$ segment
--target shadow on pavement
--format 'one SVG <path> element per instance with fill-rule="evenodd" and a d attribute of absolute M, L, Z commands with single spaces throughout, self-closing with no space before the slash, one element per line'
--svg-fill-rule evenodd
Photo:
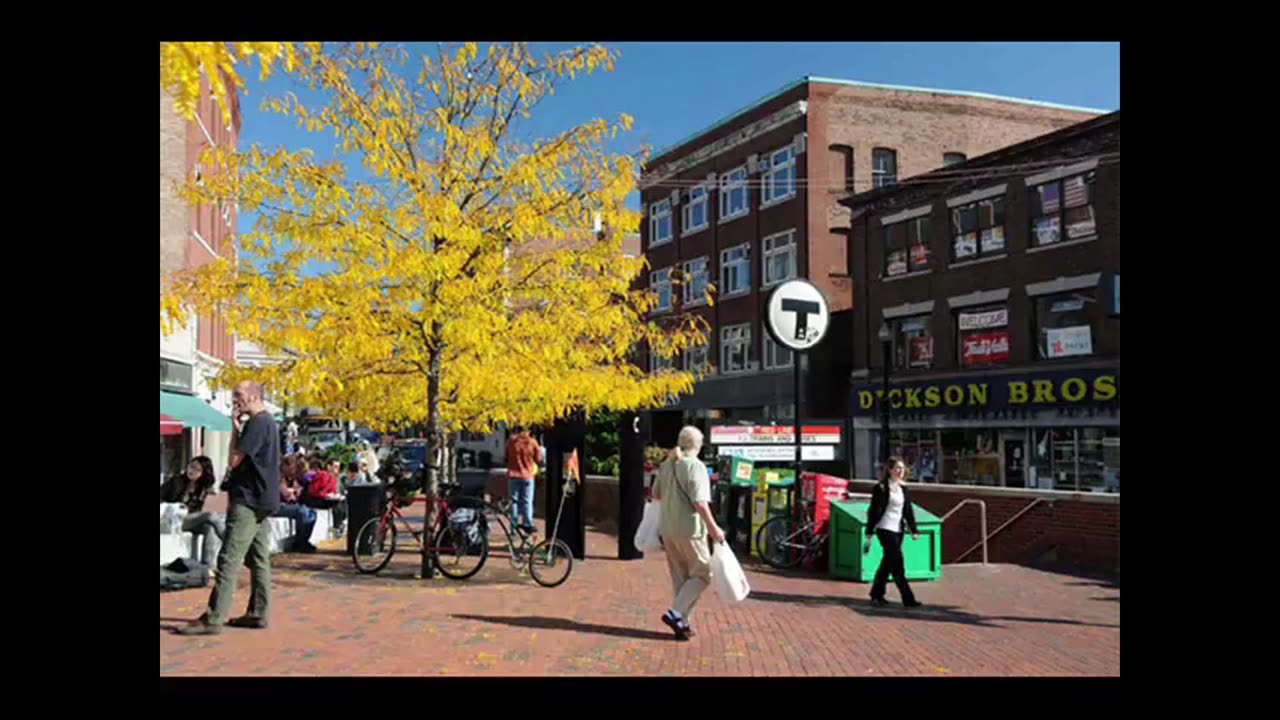
<path fill-rule="evenodd" d="M 1120 603 L 1120 596 L 1104 596 L 1102 597 L 1094 597 L 1090 600 L 1100 601 L 1113 602 Z"/>
<path fill-rule="evenodd" d="M 639 629 L 582 623 L 567 619 L 532 616 L 508 617 L 459 614 L 451 614 L 451 618 L 537 629 L 562 630 L 636 639 L 674 641 L 674 636 L 670 633 L 664 633 Z"/>
<path fill-rule="evenodd" d="M 907 609 L 895 603 L 885 608 L 872 607 L 869 600 L 839 596 L 820 596 L 787 594 L 762 591 L 752 591 L 747 599 L 765 602 L 784 602 L 805 605 L 838 605 L 846 607 L 868 617 L 887 617 L 934 622 L 947 622 L 981 627 L 1002 628 L 1006 627 L 994 621 L 1071 625 L 1119 629 L 1119 625 L 1091 623 L 1067 619 L 1008 616 L 983 616 L 961 610 L 955 606 L 929 605 L 914 609 Z"/>

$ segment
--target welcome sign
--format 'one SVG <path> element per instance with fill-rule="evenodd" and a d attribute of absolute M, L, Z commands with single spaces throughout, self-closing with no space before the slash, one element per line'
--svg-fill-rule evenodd
<path fill-rule="evenodd" d="M 880 413 L 881 403 L 887 401 L 889 408 L 928 413 L 942 413 L 965 410 L 1037 409 L 1046 407 L 1081 406 L 1119 406 L 1119 370 L 1066 371 L 1002 376 L 957 377 L 923 382 L 892 383 L 887 395 L 881 385 L 873 384 L 855 386 L 852 391 L 851 406 L 853 415 L 874 415 Z"/>

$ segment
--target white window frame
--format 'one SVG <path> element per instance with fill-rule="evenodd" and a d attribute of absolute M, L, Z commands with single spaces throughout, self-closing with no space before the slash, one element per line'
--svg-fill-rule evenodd
<path fill-rule="evenodd" d="M 706 183 L 694 187 L 690 190 L 688 202 L 682 204 L 682 228 L 681 237 L 686 237 L 706 229 L 710 226 L 710 206 L 709 202 L 710 188 Z M 704 218 L 702 224 L 696 226 L 692 222 L 693 209 L 698 205 L 702 205 Z"/>
<path fill-rule="evenodd" d="M 750 210 L 750 189 L 748 183 L 748 170 L 745 164 L 722 174 L 720 178 L 719 197 L 719 223 L 722 224 L 749 214 Z M 733 214 L 729 213 L 728 206 L 732 191 L 740 186 L 742 188 L 744 196 L 743 206 L 741 211 Z M 741 180 L 733 180 L 729 178 L 738 173 L 741 173 Z"/>
<path fill-rule="evenodd" d="M 719 297 L 728 298 L 747 294 L 752 290 L 751 273 L 751 244 L 747 242 L 720 251 L 720 280 Z M 728 272 L 730 268 L 727 264 L 727 259 L 730 255 L 739 250 L 745 250 L 745 257 L 734 261 L 735 267 L 745 267 L 747 281 L 745 287 L 734 290 L 728 279 Z"/>
<path fill-rule="evenodd" d="M 683 285 L 682 295 L 684 307 L 691 307 L 707 304 L 706 290 L 710 280 L 709 271 L 709 256 L 703 256 L 686 261 L 682 265 L 683 272 L 690 277 Z M 702 267 L 703 284 L 700 292 L 696 292 L 696 283 L 693 277 L 697 274 L 695 268 L 700 263 Z"/>
<path fill-rule="evenodd" d="M 896 185 L 899 172 L 898 154 L 895 148 L 879 147 L 874 147 L 872 154 L 872 171 L 873 189 L 889 186 Z M 882 151 L 892 158 L 893 164 L 893 170 L 892 174 L 882 170 L 875 165 L 878 151 Z"/>
<path fill-rule="evenodd" d="M 684 353 L 684 367 L 687 372 L 700 371 L 707 375 L 711 375 L 711 370 L 709 360 L 709 356 L 710 342 L 699 346 L 692 346 L 687 348 Z M 700 355 L 700 362 L 697 360 Z"/>
<path fill-rule="evenodd" d="M 794 198 L 797 193 L 797 178 L 796 173 L 797 161 L 794 144 L 790 144 L 769 154 L 767 170 L 762 174 L 762 196 L 761 209 L 782 203 Z M 787 194 L 775 196 L 770 195 L 775 175 L 789 171 L 791 177 Z"/>
<path fill-rule="evenodd" d="M 665 285 L 667 289 L 668 298 L 668 302 L 665 307 L 660 304 L 653 309 L 653 313 L 669 312 L 673 309 L 674 299 L 670 274 L 672 268 L 668 267 L 650 273 L 650 290 L 658 294 L 659 298 L 661 298 L 660 286 Z"/>
<path fill-rule="evenodd" d="M 653 203 L 649 207 L 650 234 L 649 241 L 649 247 L 654 247 L 670 243 L 674 238 L 674 219 L 671 209 L 670 198 Z M 668 232 L 665 238 L 659 238 L 657 234 L 658 222 L 665 217 L 668 221 Z"/>
<path fill-rule="evenodd" d="M 725 326 L 720 328 L 720 374 L 725 375 L 741 374 L 753 371 L 755 367 L 751 359 L 752 337 L 752 327 L 750 323 Z M 733 364 L 729 362 L 730 351 L 739 347 L 744 347 L 744 362 L 742 366 L 735 368 Z"/>
<path fill-rule="evenodd" d="M 775 369 L 788 368 L 792 367 L 795 360 L 795 353 L 788 348 L 777 343 L 773 339 L 767 332 L 763 337 L 763 367 L 766 369 Z M 784 363 L 779 363 L 774 361 L 775 356 L 783 352 L 788 353 L 789 359 Z"/>
<path fill-rule="evenodd" d="M 795 235 L 795 228 L 767 236 L 762 239 L 762 289 L 768 288 L 794 278 L 798 277 L 798 247 Z M 790 256 L 789 273 L 784 277 L 769 280 L 769 261 L 773 258 L 782 255 Z M 779 243 L 783 238 L 786 243 Z"/>
<path fill-rule="evenodd" d="M 649 354 L 650 366 L 650 370 L 651 374 L 656 374 L 661 371 L 666 370 L 674 370 L 675 367 L 674 358 L 670 357 L 665 358 L 661 358 L 651 350 Z"/>

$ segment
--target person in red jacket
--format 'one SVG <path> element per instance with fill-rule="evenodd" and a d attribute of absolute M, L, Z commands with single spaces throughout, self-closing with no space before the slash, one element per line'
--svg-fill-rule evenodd
<path fill-rule="evenodd" d="M 338 494 L 337 478 L 340 468 L 340 463 L 337 459 L 329 461 L 327 468 L 319 459 L 312 460 L 312 467 L 315 473 L 310 483 L 306 488 L 305 497 L 317 499 L 329 499 Z"/>

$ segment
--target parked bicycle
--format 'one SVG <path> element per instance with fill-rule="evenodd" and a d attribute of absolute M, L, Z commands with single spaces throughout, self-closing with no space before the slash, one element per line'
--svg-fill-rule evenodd
<path fill-rule="evenodd" d="M 475 575 L 483 566 L 488 554 L 487 534 L 483 500 L 453 494 L 460 486 L 440 483 L 440 497 L 432 501 L 425 497 L 393 497 L 382 515 L 367 520 L 358 532 L 352 545 L 352 558 L 358 570 L 364 574 L 375 574 L 385 568 L 398 549 L 399 526 L 407 529 L 419 552 L 430 550 L 434 557 L 434 565 L 444 576 L 461 581 Z M 421 535 L 406 519 L 400 509 L 418 503 L 428 504 L 428 518 L 431 503 L 437 507 L 437 518 L 433 528 L 424 527 Z M 431 544 L 424 549 L 423 540 L 430 533 Z"/>
<path fill-rule="evenodd" d="M 780 516 L 772 518 L 758 528 L 755 538 L 755 546 L 760 557 L 770 566 L 779 569 L 790 569 L 819 554 L 827 543 L 828 533 L 818 532 L 813 516 L 816 503 L 810 501 L 801 503 L 801 513 L 797 516 Z"/>
<path fill-rule="evenodd" d="M 541 586 L 550 588 L 558 586 L 567 580 L 572 569 L 572 554 L 567 544 L 556 537 L 560 515 L 558 511 L 555 525 L 546 539 L 533 543 L 534 536 L 510 521 L 511 500 L 499 498 L 485 507 L 492 515 L 493 524 L 500 528 L 509 554 L 509 560 L 513 568 L 522 571 L 527 570 L 530 576 Z M 561 512 L 563 508 L 564 493 L 562 494 Z"/>

